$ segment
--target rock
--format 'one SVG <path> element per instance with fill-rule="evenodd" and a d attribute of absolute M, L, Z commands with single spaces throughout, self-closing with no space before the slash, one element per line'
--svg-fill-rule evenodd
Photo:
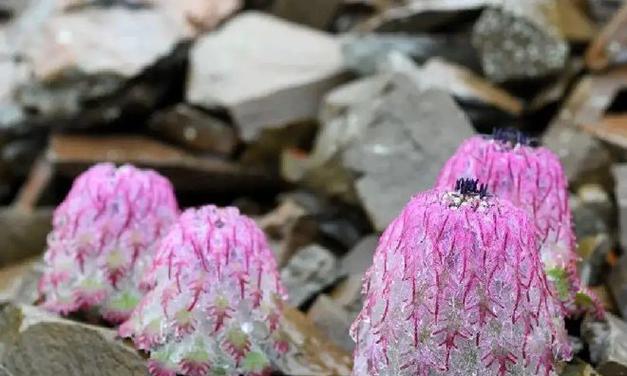
<path fill-rule="evenodd" d="M 66 12 L 80 10 L 81 8 L 97 6 L 124 6 L 132 9 L 141 8 L 153 8 L 157 10 L 171 22 L 181 28 L 187 36 L 191 37 L 196 36 L 200 33 L 210 30 L 217 26 L 220 22 L 238 9 L 241 5 L 241 0 L 181 0 L 177 1 L 159 0 L 55 0 L 58 4 L 58 8 Z"/>
<path fill-rule="evenodd" d="M 281 325 L 286 334 L 286 339 L 291 345 L 292 351 L 280 358 L 282 362 L 274 365 L 284 374 L 289 375 L 325 376 L 332 375 L 350 375 L 352 367 L 352 355 L 337 346 L 322 334 L 320 330 L 304 315 L 299 311 L 290 307 L 285 307 Z"/>
<path fill-rule="evenodd" d="M 351 321 L 355 319 L 361 310 L 363 305 L 361 292 L 363 283 L 363 276 L 359 275 L 349 275 L 336 286 L 331 293 L 331 298 L 335 301 L 350 314 Z"/>
<path fill-rule="evenodd" d="M 305 25 L 313 28 L 325 30 L 331 25 L 333 19 L 343 4 L 344 0 L 320 0 L 315 2 L 309 2 L 298 0 L 276 0 L 273 5 L 272 13 L 277 16 L 293 22 Z"/>
<path fill-rule="evenodd" d="M 196 156 L 180 149 L 143 136 L 127 135 L 95 136 L 69 135 L 55 135 L 51 139 L 47 157 L 61 175 L 73 178 L 89 166 L 97 162 L 108 161 L 118 164 L 130 163 L 156 169 L 172 180 L 177 189 L 189 192 L 217 193 L 222 192 L 234 193 L 238 189 L 241 193 L 254 192 L 275 186 L 276 182 L 265 170 L 246 167 L 218 157 Z"/>
<path fill-rule="evenodd" d="M 325 294 L 320 294 L 307 312 L 307 317 L 332 341 L 346 351 L 351 352 L 354 350 L 355 344 L 349 336 L 349 331 L 352 320 L 348 312 L 335 301 Z"/>
<path fill-rule="evenodd" d="M 43 263 L 38 259 L 32 259 L 6 268 L 0 269 L 0 302 L 4 303 L 8 302 L 26 304 L 34 304 L 37 300 L 39 296 L 37 285 L 43 270 Z"/>
<path fill-rule="evenodd" d="M 448 62 L 438 58 L 433 58 L 426 62 L 420 71 L 419 81 L 424 88 L 435 88 L 447 91 L 463 102 L 477 103 L 494 107 L 513 116 L 519 116 L 523 109 L 523 105 L 522 101 L 514 97 L 504 90 L 498 87 L 493 85 L 464 67 Z"/>
<path fill-rule="evenodd" d="M 373 256 L 377 246 L 379 237 L 375 234 L 371 234 L 361 239 L 341 260 L 341 274 L 362 276 L 371 265 Z"/>
<path fill-rule="evenodd" d="M 94 95 L 110 92 L 119 87 L 120 81 L 135 76 L 174 49 L 174 45 L 184 36 L 183 31 L 153 9 L 129 9 L 122 7 L 87 7 L 76 12 L 57 12 L 52 10 L 48 17 L 40 17 L 41 10 L 36 3 L 29 14 L 23 14 L 24 19 L 16 23 L 14 32 L 20 32 L 24 22 L 40 22 L 36 32 L 23 36 L 17 48 L 25 60 L 31 64 L 35 78 L 42 81 L 50 81 L 65 74 L 91 76 L 90 87 L 84 87 Z M 107 25 L 107 32 L 103 34 L 102 25 Z M 101 81 L 95 76 L 101 75 Z M 91 53 L 84 53 L 87 49 Z"/>
<path fill-rule="evenodd" d="M 618 262 L 613 268 L 608 279 L 607 284 L 619 311 L 623 317 L 627 317 L 627 256 L 623 255 Z"/>
<path fill-rule="evenodd" d="M 55 376 L 60 375 L 146 375 L 147 371 L 144 359 L 130 347 L 116 339 L 116 331 L 61 319 L 32 306 L 7 304 L 0 308 L 0 364 L 10 373 L 17 375 Z"/>
<path fill-rule="evenodd" d="M 273 242 L 279 243 L 277 247 L 274 247 L 279 265 L 282 266 L 291 258 L 295 251 L 313 242 L 318 232 L 318 226 L 316 222 L 305 208 L 293 200 L 287 198 L 274 210 L 259 219 L 258 222 L 260 226 Z"/>
<path fill-rule="evenodd" d="M 370 75 L 379 71 L 379 67 L 387 62 L 388 55 L 393 52 L 398 52 L 409 57 L 418 64 L 422 64 L 432 57 L 439 57 L 448 61 L 469 67 L 476 71 L 480 71 L 480 63 L 474 50 L 466 48 L 470 43 L 470 36 L 466 33 L 436 34 L 417 34 L 412 32 L 412 34 L 394 33 L 382 33 L 350 34 L 342 38 L 342 51 L 347 66 L 352 70 L 362 75 Z"/>
<path fill-rule="evenodd" d="M 570 198 L 570 204 L 578 247 L 577 251 L 581 259 L 579 266 L 579 271 L 583 285 L 597 285 L 603 282 L 604 278 L 607 274 L 606 258 L 611 252 L 615 240 L 610 231 L 612 225 L 614 209 L 609 196 L 599 184 L 583 184 L 577 191 L 577 195 Z"/>
<path fill-rule="evenodd" d="M 329 286 L 337 279 L 339 272 L 338 262 L 334 255 L 328 250 L 318 245 L 313 244 L 303 248 L 296 252 L 286 265 L 281 271 L 281 278 L 288 293 L 288 303 L 293 306 L 299 306 L 309 300 L 322 290 Z"/>
<path fill-rule="evenodd" d="M 212 13 L 216 20 L 211 22 L 213 26 L 239 6 L 238 0 L 183 0 L 175 2 L 164 0 L 55 0 L 42 2 L 33 2 L 9 32 L 18 33 L 28 28 L 30 35 L 21 35 L 15 48 L 32 64 L 37 78 L 46 81 L 66 72 L 75 70 L 88 75 L 101 74 L 111 74 L 123 77 L 133 77 L 157 60 L 161 56 L 168 54 L 181 39 L 194 35 L 190 27 L 193 19 Z M 98 48 L 87 54 L 81 52 L 87 47 Z M 106 34 L 100 27 L 103 23 L 107 25 Z"/>
<path fill-rule="evenodd" d="M 386 10 L 379 15 L 374 17 L 359 29 L 367 31 L 390 32 L 403 32 L 407 33 L 422 32 L 434 32 L 468 20 L 473 19 L 477 12 L 485 7 L 498 4 L 500 0 L 421 0 L 417 1 L 406 1 L 397 6 L 388 6 Z"/>
<path fill-rule="evenodd" d="M 616 115 L 606 115 L 597 122 L 593 124 L 584 124 L 580 127 L 588 133 L 601 140 L 610 144 L 615 145 L 623 149 L 627 149 L 627 132 L 625 129 L 625 124 L 627 121 L 627 116 L 620 114 Z"/>
<path fill-rule="evenodd" d="M 599 122 L 621 88 L 627 87 L 627 70 L 615 70 L 602 75 L 593 74 L 585 76 L 579 80 L 557 115 L 551 122 L 542 139 L 543 143 L 559 156 L 570 183 L 590 182 L 590 177 L 594 172 L 608 168 L 611 160 L 610 154 L 600 141 L 586 132 L 582 131 L 580 127 L 587 124 L 595 124 Z"/>
<path fill-rule="evenodd" d="M 155 114 L 149 122 L 150 129 L 159 135 L 168 140 L 190 149 L 202 152 L 208 152 L 220 155 L 228 156 L 233 153 L 238 143 L 237 137 L 233 128 L 221 120 L 204 112 L 184 104 L 179 104 L 174 107 L 162 111 Z"/>
<path fill-rule="evenodd" d="M 588 67 L 594 70 L 603 70 L 611 66 L 623 64 L 627 61 L 627 55 L 624 48 L 627 48 L 627 42 L 625 39 L 625 29 L 627 26 L 627 3 L 621 7 L 621 8 L 604 27 L 594 40 L 588 47 L 585 56 L 586 63 Z"/>
<path fill-rule="evenodd" d="M 269 128 L 263 129 L 254 141 L 246 143 L 239 157 L 239 161 L 243 164 L 253 166 L 257 166 L 278 173 L 279 162 L 281 154 L 285 149 L 296 148 L 305 145 L 309 145 L 314 137 L 317 129 L 317 124 L 313 121 L 300 121 L 283 126 L 280 128 Z"/>
<path fill-rule="evenodd" d="M 0 208 L 0 267 L 5 266 L 30 257 L 36 255 L 43 253 L 46 243 L 46 238 L 51 229 L 52 208 L 38 208 L 33 211 L 27 211 L 16 208 L 8 207 Z"/>
<path fill-rule="evenodd" d="M 578 254 L 581 258 L 579 266 L 579 273 L 583 284 L 587 286 L 593 286 L 602 283 L 607 271 L 606 258 L 611 253 L 613 246 L 611 238 L 608 233 L 599 233 L 594 235 L 578 238 Z"/>
<path fill-rule="evenodd" d="M 537 0 L 523 3 L 508 0 L 503 7 L 485 10 L 475 25 L 473 31 L 473 45 L 478 51 L 480 55 L 484 73 L 492 80 L 498 82 L 521 79 L 531 79 L 540 78 L 554 74 L 564 68 L 569 54 L 569 48 L 558 27 L 555 23 L 557 4 L 551 0 Z"/>
<path fill-rule="evenodd" d="M 596 20 L 599 25 L 603 25 L 607 23 L 618 11 L 622 5 L 624 5 L 624 0 L 587 0 L 588 9 L 593 18 Z"/>
<path fill-rule="evenodd" d="M 463 140 L 473 134 L 473 130 L 464 115 L 447 94 L 434 90 L 421 91 L 410 77 L 400 74 L 382 74 L 356 81 L 335 90 L 326 97 L 321 114 L 322 127 L 311 156 L 284 155 L 282 175 L 288 180 L 299 181 L 313 189 L 348 201 L 361 203 L 376 230 L 383 230 L 414 193 L 431 187 L 441 166 Z M 295 158 L 299 158 L 300 168 L 291 170 L 287 168 Z"/>
<path fill-rule="evenodd" d="M 622 245 L 627 245 L 627 164 L 618 164 L 613 166 L 612 170 L 615 182 L 616 182 L 615 191 L 615 195 L 618 208 L 620 243 Z"/>
<path fill-rule="evenodd" d="M 592 321 L 588 319 L 584 320 L 581 330 L 582 334 L 589 347 L 590 357 L 593 363 L 597 365 L 597 371 L 604 376 L 622 376 L 627 375 L 627 323 L 612 314 L 606 313 L 606 320 L 602 322 Z"/>
<path fill-rule="evenodd" d="M 592 292 L 596 296 L 606 312 L 609 312 L 615 314 L 619 314 L 616 304 L 608 287 L 604 283 L 603 285 L 588 287 Z"/>
<path fill-rule="evenodd" d="M 207 34 L 199 39 L 191 51 L 191 64 L 186 97 L 189 103 L 208 108 L 223 107 L 228 110 L 244 141 L 254 141 L 264 127 L 278 128 L 292 122 L 314 118 L 317 112 L 319 101 L 327 91 L 343 81 L 343 65 L 339 41 L 332 36 L 253 11 L 249 11 L 240 14 L 229 21 L 218 32 Z M 261 75 L 259 66 L 264 67 Z"/>
<path fill-rule="evenodd" d="M 166 16 L 172 18 L 172 20 L 180 25 L 191 36 L 197 36 L 203 32 L 214 29 L 221 22 L 240 8 L 242 4 L 241 0 L 180 0 L 176 1 L 164 0 L 148 0 L 155 6 Z"/>
<path fill-rule="evenodd" d="M 14 94 L 18 87 L 27 81 L 29 70 L 26 64 L 6 57 L 0 60 L 0 132 L 4 133 L 8 129 L 22 121 L 25 115 L 21 106 L 14 98 Z"/>
<path fill-rule="evenodd" d="M 565 367 L 560 376 L 601 376 L 594 369 L 591 365 L 585 362 L 580 359 L 576 359 L 573 361 L 568 363 Z"/>
<path fill-rule="evenodd" d="M 183 83 L 185 54 L 180 53 L 188 46 L 183 42 L 188 35 L 186 28 L 156 7 L 95 4 L 64 10 L 57 1 L 34 1 L 5 31 L 11 41 L 11 55 L 19 57 L 30 73 L 29 80 L 12 90 L 12 95 L 28 116 L 20 123 L 32 129 L 45 129 L 53 123 L 55 128 L 84 128 L 107 125 L 116 121 L 147 116 L 155 106 L 176 97 L 177 87 Z M 101 25 L 107 25 L 106 32 Z"/>
<path fill-rule="evenodd" d="M 583 59 L 576 57 L 570 59 L 563 70 L 558 73 L 558 77 L 540 90 L 531 100 L 528 106 L 528 111 L 535 112 L 539 111 L 548 106 L 562 101 L 564 97 L 576 78 L 581 74 L 584 68 Z"/>

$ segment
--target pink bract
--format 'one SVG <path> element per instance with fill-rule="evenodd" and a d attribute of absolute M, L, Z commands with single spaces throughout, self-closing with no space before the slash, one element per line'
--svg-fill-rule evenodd
<path fill-rule="evenodd" d="M 436 189 L 416 195 L 383 233 L 364 283 L 365 305 L 351 328 L 351 334 L 356 342 L 354 376 L 392 375 L 399 376 L 452 376 L 557 375 L 558 363 L 572 356 L 560 309 L 551 296 L 538 254 L 533 226 L 527 214 L 510 203 L 494 197 L 486 197 L 475 187 L 465 192 Z"/>
<path fill-rule="evenodd" d="M 142 283 L 152 289 L 142 300 L 130 319 L 120 327 L 119 332 L 123 337 L 131 337 L 137 347 L 150 352 L 150 371 L 152 375 L 214 375 L 265 374 L 270 367 L 271 361 L 281 356 L 282 335 L 279 326 L 285 294 L 278 275 L 276 263 L 262 230 L 249 218 L 240 214 L 236 208 L 219 208 L 212 205 L 185 211 L 162 241 L 153 264 Z"/>
<path fill-rule="evenodd" d="M 53 218 L 53 229 L 48 238 L 48 246 L 44 257 L 46 266 L 44 274 L 39 283 L 39 290 L 44 299 L 43 305 L 48 309 L 65 315 L 83 309 L 93 309 L 110 322 L 117 323 L 127 319 L 137 303 L 142 293 L 138 287 L 143 271 L 152 260 L 156 242 L 178 216 L 178 207 L 171 184 L 167 179 L 153 171 L 141 170 L 127 164 L 118 168 L 111 164 L 104 163 L 93 166 L 76 178 L 65 200 L 56 208 Z"/>
<path fill-rule="evenodd" d="M 565 312 L 569 315 L 579 314 L 585 309 L 592 310 L 598 316 L 603 316 L 603 310 L 600 305 L 595 303 L 595 298 L 583 289 L 577 273 L 578 256 L 576 252 L 571 212 L 568 202 L 567 180 L 558 157 L 547 148 L 531 146 L 524 142 L 518 142 L 526 138 L 518 132 L 501 132 L 501 135 L 517 136 L 510 140 L 493 137 L 476 136 L 466 140 L 446 163 L 437 180 L 436 187 L 444 188 L 452 186 L 459 177 L 470 177 L 478 179 L 486 184 L 489 191 L 499 198 L 511 201 L 515 205 L 527 211 L 534 220 L 542 262 L 554 294 L 559 300 Z"/>

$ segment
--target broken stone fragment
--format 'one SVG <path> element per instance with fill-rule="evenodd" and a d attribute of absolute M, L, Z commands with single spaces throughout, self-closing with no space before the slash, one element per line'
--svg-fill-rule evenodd
<path fill-rule="evenodd" d="M 379 237 L 375 234 L 371 234 L 361 239 L 341 260 L 341 273 L 347 275 L 355 275 L 362 276 L 371 265 L 373 256 L 378 243 Z"/>
<path fill-rule="evenodd" d="M 300 168 L 291 170 L 284 168 L 283 173 L 288 180 L 299 181 L 315 190 L 352 202 L 361 203 L 375 229 L 382 230 L 399 211 L 414 193 L 432 186 L 441 166 L 454 151 L 461 141 L 474 133 L 473 128 L 449 95 L 437 90 L 421 90 L 410 76 L 402 74 L 381 74 L 352 82 L 329 93 L 325 99 L 320 118 L 323 125 L 318 135 L 312 154 L 308 157 L 284 155 L 283 166 L 290 166 L 290 158 L 300 158 Z M 320 185 L 319 176 L 328 176 L 329 171 L 334 171 L 333 178 Z"/>
<path fill-rule="evenodd" d="M 439 57 L 448 61 L 469 67 L 479 72 L 480 66 L 476 53 L 467 47 L 470 43 L 470 37 L 467 33 L 438 35 L 427 34 L 379 33 L 369 33 L 367 34 L 349 34 L 342 38 L 342 51 L 347 66 L 352 70 L 362 75 L 368 75 L 377 73 L 381 65 L 386 63 L 389 54 L 393 52 L 399 52 L 409 57 L 418 64 L 422 64 L 432 57 Z"/>
<path fill-rule="evenodd" d="M 80 6 L 66 11 L 55 1 L 32 1 L 27 8 L 6 27 L 6 39 L 10 40 L 7 56 L 18 57 L 21 64 L 27 67 L 29 79 L 12 88 L 10 94 L 24 115 L 18 122 L 20 129 L 41 132 L 52 124 L 57 128 L 86 128 L 106 125 L 130 115 L 147 114 L 166 97 L 165 93 L 183 81 L 183 58 L 181 51 L 187 46 L 182 42 L 186 37 L 185 28 L 154 7 L 142 6 L 130 6 L 111 2 L 97 6 Z M 4 116 L 13 116 L 11 111 L 2 111 Z"/>
<path fill-rule="evenodd" d="M 358 30 L 385 32 L 401 32 L 410 33 L 442 30 L 453 25 L 472 19 L 475 14 L 485 7 L 498 4 L 500 0 L 418 0 L 400 2 L 386 1 L 385 10 L 360 26 Z"/>
<path fill-rule="evenodd" d="M 5 131 L 18 124 L 23 120 L 24 116 L 23 110 L 19 104 L 15 99 L 14 94 L 18 87 L 26 82 L 29 71 L 27 65 L 22 62 L 18 62 L 11 59 L 2 59 L 0 62 L 0 131 Z M 0 30 L 1 35 L 5 30 Z"/>
<path fill-rule="evenodd" d="M 281 266 L 285 265 L 292 256 L 296 250 L 313 242 L 318 231 L 318 225 L 307 210 L 292 199 L 285 199 L 277 208 L 263 216 L 258 221 L 260 227 L 264 230 L 271 240 L 277 243 L 277 247 L 273 247 L 276 253 L 277 262 Z"/>
<path fill-rule="evenodd" d="M 39 296 L 37 285 L 43 271 L 43 265 L 40 259 L 33 259 L 1 269 L 0 270 L 0 302 L 4 303 L 8 302 L 26 304 L 34 304 L 37 300 Z"/>
<path fill-rule="evenodd" d="M 352 358 L 350 353 L 337 346 L 331 341 L 299 310 L 286 306 L 280 324 L 286 336 L 285 340 L 290 344 L 290 351 L 283 356 L 274 366 L 285 375 L 306 375 L 311 376 L 350 375 L 352 367 Z"/>
<path fill-rule="evenodd" d="M 625 38 L 625 27 L 627 27 L 627 5 L 624 3 L 620 10 L 616 12 L 608 23 L 604 27 L 595 39 L 589 46 L 585 56 L 587 66 L 594 70 L 602 70 L 612 66 L 624 64 L 627 60 L 627 55 L 624 50 L 627 46 L 627 38 Z"/>
<path fill-rule="evenodd" d="M 608 286 L 616 303 L 618 309 L 623 317 L 627 317 L 627 255 L 623 255 L 618 262 L 613 268 L 609 276 L 608 282 Z"/>
<path fill-rule="evenodd" d="M 314 2 L 310 1 L 292 0 L 275 0 L 272 9 L 272 13 L 279 17 L 296 23 L 323 30 L 327 29 L 331 24 L 333 19 L 345 1 L 341 0 L 319 0 Z"/>
<path fill-rule="evenodd" d="M 51 138 L 47 158 L 61 175 L 73 178 L 89 166 L 100 161 L 107 161 L 119 164 L 129 163 L 155 169 L 172 180 L 176 188 L 183 191 L 223 192 L 229 191 L 266 188 L 275 184 L 276 180 L 266 171 L 241 165 L 219 157 L 196 156 L 183 149 L 172 146 L 148 137 L 133 135 L 89 136 L 83 135 L 56 135 Z"/>
<path fill-rule="evenodd" d="M 613 166 L 612 170 L 615 182 L 616 182 L 615 193 L 618 210 L 618 215 L 620 240 L 620 244 L 627 245 L 627 164 L 618 164 Z"/>
<path fill-rule="evenodd" d="M 338 278 L 339 272 L 338 262 L 334 255 L 328 250 L 319 245 L 314 244 L 305 247 L 296 252 L 286 265 L 281 271 L 281 278 L 288 294 L 288 303 L 293 306 L 297 307 L 308 301 L 324 289 L 332 284 Z"/>
<path fill-rule="evenodd" d="M 46 376 L 75 375 L 110 376 L 118 375 L 143 376 L 147 374 L 144 360 L 135 350 L 117 339 L 115 331 L 63 319 L 32 306 L 5 304 L 0 307 L 0 364 L 9 374 Z"/>
<path fill-rule="evenodd" d="M 576 359 L 568 363 L 565 367 L 560 376 L 601 376 L 594 369 L 591 365 L 585 362 L 580 359 Z"/>
<path fill-rule="evenodd" d="M 222 107 L 227 108 L 244 142 L 256 140 L 264 128 L 279 128 L 289 123 L 314 118 L 318 110 L 318 102 L 327 91 L 343 81 L 344 70 L 339 41 L 331 35 L 284 21 L 275 17 L 248 10 L 229 20 L 219 31 L 202 36 L 192 48 L 190 68 L 186 98 L 192 104 L 207 108 Z M 264 67 L 262 75 L 259 69 L 260 65 Z"/>
<path fill-rule="evenodd" d="M 607 109 L 621 89 L 627 86 L 627 71 L 618 69 L 602 74 L 593 74 L 585 76 L 579 80 L 557 115 L 551 122 L 542 139 L 544 145 L 553 151 L 559 156 L 570 183 L 580 183 L 584 181 L 589 181 L 592 174 L 600 170 L 607 170 L 611 160 L 610 154 L 605 146 L 588 132 L 584 132 L 580 127 L 588 124 L 593 125 L 599 122 Z"/>
<path fill-rule="evenodd" d="M 349 329 L 353 319 L 349 313 L 334 300 L 325 294 L 320 294 L 307 312 L 307 317 L 332 341 L 337 345 L 349 352 L 353 351 L 355 345 L 349 335 Z"/>
<path fill-rule="evenodd" d="M 473 31 L 473 46 L 479 51 L 484 72 L 491 80 L 499 82 L 520 79 L 531 79 L 540 78 L 554 74 L 565 66 L 569 52 L 569 48 L 555 22 L 556 3 L 551 0 L 538 0 L 522 3 L 511 1 L 505 1 L 502 8 L 493 8 L 485 10 L 475 25 Z"/>
<path fill-rule="evenodd" d="M 227 156 L 232 154 L 238 142 L 237 137 L 233 128 L 223 121 L 211 115 L 182 103 L 170 108 L 159 112 L 153 116 L 149 123 L 150 129 L 159 135 L 168 140 L 193 150 L 201 152 L 208 152 Z"/>
<path fill-rule="evenodd" d="M 52 208 L 38 208 L 31 211 L 27 211 L 11 207 L 0 208 L 0 267 L 43 253 L 46 243 L 46 237 L 51 228 Z"/>
<path fill-rule="evenodd" d="M 612 314 L 607 313 L 605 321 L 600 322 L 587 319 L 582 323 L 582 336 L 588 345 L 592 362 L 597 365 L 596 369 L 602 376 L 610 376 L 627 375 L 627 323 Z"/>

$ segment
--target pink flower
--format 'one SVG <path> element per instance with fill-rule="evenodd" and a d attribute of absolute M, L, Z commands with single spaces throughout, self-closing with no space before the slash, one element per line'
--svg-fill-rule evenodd
<path fill-rule="evenodd" d="M 560 309 L 551 297 L 537 251 L 535 235 L 527 213 L 506 201 L 486 195 L 485 187 L 472 180 L 459 180 L 457 190 L 435 189 L 416 195 L 383 233 L 364 283 L 365 305 L 351 328 L 351 334 L 356 342 L 354 375 L 362 376 L 391 375 L 444 375 L 448 376 L 526 374 L 556 375 L 556 362 L 568 359 L 571 352 Z"/>
<path fill-rule="evenodd" d="M 517 206 L 527 211 L 534 221 L 542 261 L 554 295 L 558 298 L 565 312 L 569 315 L 580 313 L 583 309 L 590 309 L 602 315 L 602 308 L 591 303 L 596 299 L 583 289 L 577 273 L 578 256 L 575 249 L 575 238 L 572 228 L 571 211 L 568 202 L 567 181 L 560 162 L 557 156 L 544 147 L 534 147 L 522 133 L 512 130 L 498 131 L 493 137 L 476 136 L 466 140 L 446 163 L 437 180 L 436 187 L 443 188 L 450 187 L 458 177 L 472 177 L 486 183 L 488 190 L 501 199 L 508 200 Z"/>
<path fill-rule="evenodd" d="M 251 374 L 262 374 L 269 369 L 271 360 L 282 355 L 279 351 L 281 336 L 274 322 L 276 317 L 281 317 L 284 291 L 279 279 L 275 259 L 260 228 L 249 218 L 240 214 L 236 208 L 204 207 L 185 211 L 161 242 L 152 266 L 146 275 L 144 283 L 153 287 L 144 297 L 130 319 L 119 328 L 120 336 L 132 338 L 136 346 L 151 353 L 151 374 L 156 375 L 180 374 L 188 376 L 222 374 L 228 375 Z"/>
<path fill-rule="evenodd" d="M 111 164 L 102 163 L 91 167 L 75 180 L 70 191 L 65 199 L 54 212 L 52 232 L 48 235 L 48 247 L 44 257 L 46 265 L 45 272 L 39 283 L 39 289 L 44 298 L 43 307 L 62 314 L 67 314 L 82 309 L 96 308 L 107 321 L 118 323 L 128 318 L 142 294 L 138 287 L 142 273 L 153 257 L 156 242 L 178 215 L 178 207 L 170 181 L 153 171 L 138 169 L 129 165 L 117 168 Z"/>

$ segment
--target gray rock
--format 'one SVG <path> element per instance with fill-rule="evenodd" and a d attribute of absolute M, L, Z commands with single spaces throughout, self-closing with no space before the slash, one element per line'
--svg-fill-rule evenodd
<path fill-rule="evenodd" d="M 614 214 L 613 205 L 607 193 L 597 184 L 585 184 L 578 189 L 577 194 L 570 197 L 569 201 L 572 212 L 574 228 L 578 245 L 577 251 L 581 259 L 579 267 L 580 276 L 584 285 L 590 285 L 594 286 L 602 283 L 607 273 L 606 259 L 615 243 L 611 230 Z"/>
<path fill-rule="evenodd" d="M 611 161 L 610 153 L 601 142 L 586 132 L 582 131 L 579 127 L 583 125 L 597 123 L 611 104 L 613 99 L 618 91 L 627 81 L 627 76 L 620 74 L 609 74 L 607 75 L 588 75 L 579 80 L 557 115 L 551 122 L 542 139 L 543 144 L 558 155 L 571 184 L 583 181 L 589 181 L 596 171 L 607 169 Z"/>
<path fill-rule="evenodd" d="M 480 66 L 476 53 L 467 47 L 470 43 L 470 36 L 466 34 L 447 34 L 443 35 L 421 34 L 369 33 L 367 34 L 354 34 L 345 36 L 342 40 L 342 51 L 347 66 L 352 70 L 364 75 L 374 74 L 379 71 L 378 67 L 386 62 L 388 55 L 393 52 L 398 52 L 409 57 L 420 65 L 435 56 L 478 70 Z"/>
<path fill-rule="evenodd" d="M 282 201 L 279 206 L 259 219 L 258 223 L 268 236 L 268 237 L 278 245 L 272 248 L 276 251 L 276 257 L 280 266 L 284 266 L 287 262 L 297 250 L 313 242 L 318 231 L 318 226 L 317 222 L 313 220 L 308 210 L 294 200 L 288 198 Z"/>
<path fill-rule="evenodd" d="M 344 309 L 349 313 L 351 320 L 355 319 L 363 306 L 363 298 L 361 293 L 363 285 L 363 275 L 350 275 L 345 278 L 335 287 L 331 293 L 331 297 Z"/>
<path fill-rule="evenodd" d="M 279 327 L 282 329 L 281 338 L 288 342 L 289 346 L 288 353 L 278 359 L 274 366 L 284 375 L 300 375 L 317 376 L 340 375 L 350 375 L 352 357 L 350 353 L 337 346 L 324 335 L 319 328 L 300 311 L 287 305 L 283 311 Z"/>
<path fill-rule="evenodd" d="M 158 113 L 153 116 L 149 123 L 150 129 L 164 138 L 168 140 L 197 151 L 206 152 L 222 155 L 231 155 L 234 151 L 238 141 L 235 130 L 223 121 L 204 112 L 184 104 L 179 104 L 174 107 L 165 110 Z"/>
<path fill-rule="evenodd" d="M 613 268 L 610 274 L 607 282 L 610 292 L 611 292 L 618 309 L 623 317 L 627 317 L 627 255 L 622 255 L 618 262 Z"/>
<path fill-rule="evenodd" d="M 277 16 L 293 22 L 323 30 L 328 28 L 331 24 L 333 19 L 343 4 L 343 0 L 319 0 L 315 2 L 296 0 L 276 0 L 273 5 L 272 12 Z"/>
<path fill-rule="evenodd" d="M 332 284 L 337 278 L 339 274 L 338 262 L 334 255 L 328 250 L 318 245 L 314 244 L 303 248 L 296 252 L 286 265 L 281 271 L 281 278 L 288 293 L 288 303 L 294 306 L 299 306 L 309 300 L 325 288 Z"/>
<path fill-rule="evenodd" d="M 575 359 L 567 364 L 562 372 L 559 376 L 600 376 L 594 369 L 591 365 L 585 362 L 580 359 Z"/>
<path fill-rule="evenodd" d="M 590 356 L 593 363 L 597 365 L 597 371 L 604 376 L 622 376 L 627 375 L 627 323 L 610 313 L 606 313 L 606 320 L 602 322 L 586 319 L 582 324 L 582 336 L 589 346 Z"/>
<path fill-rule="evenodd" d="M 341 274 L 362 276 L 365 272 L 372 264 L 372 259 L 377 246 L 379 237 L 375 234 L 371 234 L 361 239 L 341 260 Z"/>
<path fill-rule="evenodd" d="M 66 11 L 55 1 L 33 1 L 30 6 L 6 28 L 7 39 L 11 41 L 9 55 L 18 56 L 29 71 L 29 80 L 14 88 L 11 94 L 32 119 L 26 119 L 23 123 L 52 124 L 56 127 L 87 127 L 95 123 L 110 123 L 124 116 L 127 108 L 121 105 L 127 101 L 135 105 L 132 111 L 146 110 L 140 106 L 152 108 L 164 96 L 163 91 L 177 79 L 182 82 L 182 74 L 175 69 L 179 67 L 168 60 L 176 55 L 177 50 L 175 46 L 189 34 L 187 28 L 156 7 L 100 6 L 86 6 Z M 136 80 L 138 76 L 147 75 L 149 70 L 157 68 L 166 70 L 159 73 L 159 79 Z"/>
<path fill-rule="evenodd" d="M 32 306 L 10 305 L 0 307 L 0 363 L 10 374 L 19 375 L 48 376 L 66 375 L 70 376 L 89 375 L 97 376 L 114 375 L 147 375 L 145 362 L 140 355 L 129 346 L 116 339 L 116 331 L 61 319 Z"/>
<path fill-rule="evenodd" d="M 361 203 L 376 230 L 383 230 L 407 202 L 414 193 L 431 187 L 441 167 L 462 141 L 474 133 L 471 125 L 449 95 L 437 90 L 421 91 L 411 77 L 399 74 L 382 74 L 354 82 L 333 91 L 326 97 L 320 120 L 324 125 L 318 136 L 313 152 L 305 161 L 301 161 L 300 170 L 283 168 L 284 177 L 289 180 L 302 181 L 313 188 L 347 200 Z M 338 172 L 320 186 L 320 178 L 330 171 Z M 284 161 L 284 166 L 289 165 L 290 161 Z"/>
<path fill-rule="evenodd" d="M 333 342 L 345 350 L 351 352 L 354 350 L 355 344 L 349 336 L 349 331 L 352 320 L 350 314 L 335 301 L 325 294 L 320 294 L 307 312 L 307 317 Z"/>
<path fill-rule="evenodd" d="M 368 31 L 391 32 L 401 32 L 410 33 L 432 31 L 440 30 L 457 23 L 465 21 L 472 16 L 479 10 L 485 7 L 498 4 L 500 0 L 414 0 L 401 2 L 397 5 L 389 1 L 382 3 L 389 3 L 387 9 L 379 15 L 370 20 L 364 28 Z"/>
<path fill-rule="evenodd" d="M 25 116 L 22 108 L 18 102 L 14 99 L 14 94 L 18 87 L 26 82 L 28 74 L 28 68 L 25 64 L 6 57 L 3 60 L 0 56 L 0 131 L 3 131 L 21 122 Z"/>
<path fill-rule="evenodd" d="M 43 264 L 39 258 L 5 268 L 0 269 L 0 303 L 8 302 L 26 304 L 34 304 L 39 297 L 39 293 L 37 287 L 38 282 L 43 272 Z"/>
<path fill-rule="evenodd" d="M 32 211 L 24 211 L 16 208 L 6 207 L 0 209 L 0 267 L 43 253 L 46 243 L 46 237 L 51 228 L 52 208 L 39 208 Z"/>
<path fill-rule="evenodd" d="M 625 4 L 625 0 L 587 0 L 588 7 L 592 16 L 599 25 L 602 25 L 606 23 L 617 13 L 621 6 Z"/>
<path fill-rule="evenodd" d="M 510 80 L 521 79 L 539 78 L 556 73 L 564 67 L 567 61 L 569 50 L 568 44 L 561 36 L 558 30 L 552 28 L 548 18 L 535 19 L 538 15 L 533 13 L 538 9 L 527 9 L 536 7 L 542 1 L 536 1 L 520 7 L 522 11 L 515 11 L 506 7 L 499 9 L 486 9 L 473 28 L 473 46 L 479 51 L 484 72 L 491 80 L 499 82 Z M 544 2 L 549 4 L 552 0 L 548 0 Z M 511 4 L 516 2 L 507 2 Z"/>
<path fill-rule="evenodd" d="M 292 122 L 314 118 L 318 110 L 318 102 L 327 91 L 343 81 L 344 69 L 339 42 L 334 36 L 287 22 L 275 17 L 250 11 L 239 14 L 214 33 L 207 34 L 198 40 L 191 52 L 191 64 L 186 96 L 189 103 L 208 108 L 223 107 L 228 110 L 239 130 L 241 138 L 246 141 L 255 140 L 264 128 L 278 128 Z"/>
<path fill-rule="evenodd" d="M 627 164 L 618 164 L 613 166 L 612 170 L 615 182 L 616 182 L 615 191 L 615 195 L 618 208 L 618 212 L 620 241 L 621 245 L 627 246 Z"/>

